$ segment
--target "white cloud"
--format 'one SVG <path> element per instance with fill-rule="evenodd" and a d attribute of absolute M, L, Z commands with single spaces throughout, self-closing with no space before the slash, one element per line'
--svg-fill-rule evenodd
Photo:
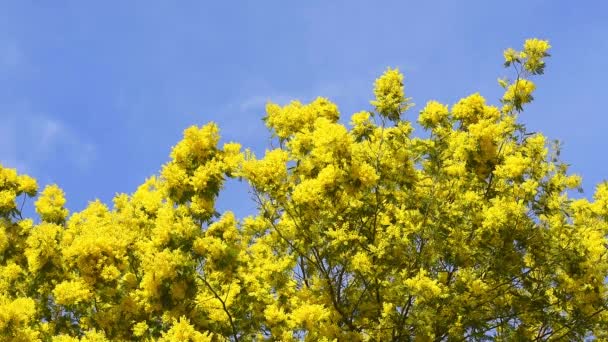
<path fill-rule="evenodd" d="M 63 125 L 57 121 L 47 117 L 39 117 L 35 120 L 39 121 L 36 123 L 41 126 L 38 128 L 41 132 L 40 137 L 40 145 L 44 147 L 45 146 L 50 146 L 58 139 L 60 139 L 60 135 L 66 131 Z"/>
<path fill-rule="evenodd" d="M 42 172 L 44 167 L 50 163 L 61 163 L 81 169 L 88 168 L 95 155 L 95 146 L 63 122 L 47 115 L 34 113 L 25 106 L 19 106 L 15 108 L 0 108 L 0 161 L 3 165 L 16 168 L 21 172 L 27 172 L 31 173 L 38 169 Z"/>

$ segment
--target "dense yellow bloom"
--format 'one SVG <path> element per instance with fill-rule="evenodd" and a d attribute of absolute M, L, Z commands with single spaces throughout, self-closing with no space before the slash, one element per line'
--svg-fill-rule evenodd
<path fill-rule="evenodd" d="M 14 329 L 22 326 L 28 323 L 33 317 L 35 313 L 35 303 L 33 299 L 29 298 L 18 298 L 11 301 L 5 297 L 0 297 L 0 331 L 8 329 Z"/>
<path fill-rule="evenodd" d="M 60 252 L 59 240 L 61 227 L 51 223 L 43 223 L 32 230 L 26 241 L 27 247 L 25 251 L 25 255 L 27 258 L 29 271 L 33 273 L 37 272 L 49 262 L 54 260 L 58 264 L 60 264 L 60 260 L 58 260 Z"/>
<path fill-rule="evenodd" d="M 43 221 L 54 223 L 60 223 L 64 221 L 68 214 L 68 210 L 64 208 L 66 201 L 63 191 L 56 185 L 51 185 L 44 188 L 35 204 L 37 213 L 38 213 Z"/>
<path fill-rule="evenodd" d="M 193 126 L 190 127 L 184 131 L 184 139 L 174 147 L 171 153 L 171 158 L 180 166 L 186 169 L 192 169 L 196 164 L 209 159 L 214 151 L 219 140 L 219 130 L 216 124 L 209 124 L 200 128 Z"/>
<path fill-rule="evenodd" d="M 504 103 L 503 112 L 508 113 L 514 110 L 523 111 L 523 105 L 533 100 L 532 94 L 535 89 L 535 85 L 527 77 L 529 76 L 543 74 L 545 66 L 544 58 L 549 56 L 548 51 L 551 47 L 547 40 L 529 39 L 525 41 L 523 51 L 517 51 L 511 48 L 505 50 L 504 54 L 505 62 L 505 66 L 509 66 L 514 65 L 517 72 L 517 78 L 511 85 L 505 79 L 498 79 L 501 86 L 506 89 L 502 102 Z"/>
<path fill-rule="evenodd" d="M 445 122 L 449 115 L 448 107 L 436 101 L 429 101 L 425 107 L 421 112 L 419 116 L 418 121 L 425 127 L 430 128 L 435 126 L 440 123 Z"/>
<path fill-rule="evenodd" d="M 4 225 L 0 224 L 0 253 L 4 253 L 7 248 L 9 244 L 9 237 L 6 231 L 6 229 Z"/>
<path fill-rule="evenodd" d="M 516 62 L 520 57 L 520 55 L 517 51 L 512 48 L 508 48 L 503 52 L 503 56 L 504 58 L 506 63 L 509 64 Z"/>
<path fill-rule="evenodd" d="M 211 335 L 207 333 L 202 333 L 197 331 L 191 326 L 186 318 L 183 317 L 178 320 L 180 321 L 175 321 L 171 328 L 165 333 L 159 341 L 176 342 L 209 342 L 214 341 Z"/>
<path fill-rule="evenodd" d="M 39 332 L 31 327 L 35 320 L 36 308 L 35 302 L 32 298 L 19 297 L 11 301 L 10 299 L 0 295 L 0 339 L 8 341 L 39 341 Z"/>
<path fill-rule="evenodd" d="M 484 113 L 486 110 L 486 106 L 485 99 L 478 93 L 476 93 L 460 100 L 457 104 L 453 106 L 452 111 L 453 117 L 458 120 L 460 120 L 464 123 L 468 125 L 477 122 L 484 117 Z"/>
<path fill-rule="evenodd" d="M 223 149 L 224 154 L 223 158 L 224 168 L 230 177 L 234 172 L 237 172 L 239 167 L 243 161 L 244 157 L 241 151 L 241 145 L 237 143 L 232 142 L 224 144 Z"/>
<path fill-rule="evenodd" d="M 388 68 L 382 76 L 375 81 L 374 88 L 375 100 L 371 101 L 371 103 L 376 109 L 379 114 L 393 121 L 398 121 L 402 113 L 412 106 L 409 102 L 410 99 L 405 97 L 404 91 L 403 76 L 398 69 L 394 69 Z"/>
<path fill-rule="evenodd" d="M 260 187 L 263 191 L 268 191 L 272 188 L 276 188 L 287 176 L 287 168 L 286 164 L 289 157 L 287 153 L 279 148 L 271 151 L 266 151 L 265 157 L 261 160 L 257 160 L 252 157 L 246 160 L 243 165 L 243 173 L 255 187 Z"/>
<path fill-rule="evenodd" d="M 74 337 L 67 335 L 60 335 L 52 337 L 52 342 L 109 342 L 104 333 L 93 330 L 90 330 L 85 332 L 81 338 Z"/>
<path fill-rule="evenodd" d="M 544 58 L 549 56 L 548 51 L 551 47 L 547 41 L 534 38 L 535 39 L 528 39 L 524 42 L 523 51 L 517 51 L 511 48 L 504 51 L 505 66 L 508 66 L 519 63 L 527 72 L 534 75 L 543 73 L 545 65 Z"/>
<path fill-rule="evenodd" d="M 370 134 L 373 130 L 374 125 L 372 123 L 370 119 L 371 117 L 371 113 L 366 111 L 362 111 L 352 115 L 350 123 L 352 127 L 351 133 L 358 139 Z"/>
<path fill-rule="evenodd" d="M 3 188 L 7 188 L 15 185 L 18 181 L 18 177 L 17 170 L 12 168 L 7 168 L 1 165 L 0 166 L 0 187 Z"/>
<path fill-rule="evenodd" d="M 53 291 L 56 303 L 62 305 L 72 305 L 77 304 L 84 301 L 87 301 L 91 298 L 92 294 L 88 286 L 84 281 L 80 280 L 70 281 L 63 282 L 57 285 Z"/>
<path fill-rule="evenodd" d="M 134 336 L 139 337 L 140 337 L 144 336 L 147 332 L 149 328 L 149 327 L 146 322 L 140 322 L 136 324 L 135 324 L 133 328 L 133 332 Z"/>
<path fill-rule="evenodd" d="M 290 318 L 296 326 L 302 326 L 308 330 L 314 330 L 314 325 L 327 319 L 330 317 L 330 311 L 326 309 L 323 305 L 313 304 L 309 304 L 300 306 L 290 314 Z"/>
<path fill-rule="evenodd" d="M 18 181 L 19 186 L 18 191 L 21 192 L 28 194 L 26 195 L 32 196 L 36 195 L 38 189 L 38 185 L 36 180 L 33 178 L 29 176 L 25 175 L 20 175 Z"/>
<path fill-rule="evenodd" d="M 308 105 L 304 105 L 298 101 L 294 101 L 282 108 L 276 104 L 268 103 L 266 107 L 266 117 L 264 118 L 266 125 L 274 131 L 277 137 L 281 139 L 286 139 L 290 136 L 302 130 L 309 128 L 319 118 L 324 118 L 332 122 L 337 121 L 340 115 L 337 106 L 325 98 L 320 97 Z"/>
<path fill-rule="evenodd" d="M 531 158 L 522 156 L 521 154 L 513 154 L 505 158 L 504 164 L 499 166 L 495 172 L 498 175 L 503 176 L 509 178 L 516 178 L 522 176 L 527 169 L 533 165 L 531 165 L 532 161 Z"/>
<path fill-rule="evenodd" d="M 548 56 L 547 52 L 550 48 L 549 42 L 545 40 L 533 39 L 527 39 L 524 44 L 524 51 L 526 58 L 524 65 L 525 69 L 534 74 L 542 74 L 545 64 L 543 58 Z"/>
<path fill-rule="evenodd" d="M 323 97 L 306 104 L 295 101 L 285 106 L 268 103 L 265 121 L 274 140 L 271 149 L 258 158 L 235 142 L 219 146 L 219 128 L 214 124 L 188 127 L 158 175 L 149 177 L 132 194 L 117 194 L 111 207 L 97 200 L 68 217 L 63 191 L 55 185 L 47 186 L 34 204 L 41 222 L 22 217 L 20 202 L 38 193 L 35 179 L 0 166 L 0 341 L 52 341 L 56 342 L 109 341 L 312 341 L 543 340 L 581 340 L 590 336 L 607 338 L 608 264 L 608 183 L 599 184 L 592 199 L 574 199 L 568 191 L 581 187 L 582 177 L 570 174 L 542 133 L 529 134 L 516 116 L 532 99 L 532 77 L 542 73 L 550 45 L 545 40 L 527 40 L 522 51 L 505 50 L 506 66 L 513 66 L 516 80 L 500 79 L 505 92 L 500 110 L 476 92 L 449 106 L 431 100 L 420 112 L 418 121 L 427 132 L 415 136 L 413 125 L 400 117 L 410 104 L 403 92 L 403 75 L 391 68 L 374 83 L 374 112 L 362 111 L 351 115 L 349 128 L 340 121 L 338 107 Z M 215 202 L 229 176 L 247 181 L 258 213 L 241 219 L 229 211 L 218 213 Z"/>
<path fill-rule="evenodd" d="M 14 191 L 10 190 L 1 190 L 0 193 L 0 213 L 8 213 L 12 210 L 16 208 L 16 205 L 15 200 L 16 194 Z"/>
<path fill-rule="evenodd" d="M 437 281 L 428 277 L 425 270 L 421 269 L 415 277 L 406 279 L 404 282 L 404 284 L 413 295 L 416 296 L 419 301 L 424 301 L 433 299 L 441 294 L 442 290 Z"/>
<path fill-rule="evenodd" d="M 517 103 L 521 105 L 531 102 L 533 99 L 532 94 L 535 89 L 534 83 L 528 80 L 524 79 L 520 79 L 513 84 L 508 87 L 503 97 L 503 101 Z"/>
<path fill-rule="evenodd" d="M 18 213 L 16 201 L 17 196 L 25 195 L 31 197 L 35 196 L 38 188 L 36 180 L 26 175 L 19 175 L 15 169 L 3 167 L 0 163 L 0 216 L 3 216 L 11 214 Z"/>

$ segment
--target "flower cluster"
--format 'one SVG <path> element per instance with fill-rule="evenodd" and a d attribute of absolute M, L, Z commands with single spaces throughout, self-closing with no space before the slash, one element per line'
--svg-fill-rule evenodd
<path fill-rule="evenodd" d="M 233 141 L 220 146 L 219 128 L 214 124 L 188 127 L 158 175 L 151 176 L 131 194 L 117 194 L 111 206 L 93 200 L 84 210 L 68 214 L 64 192 L 56 185 L 45 186 L 34 203 L 37 220 L 25 218 L 17 201 L 38 195 L 36 180 L 0 165 L 0 341 L 272 341 L 539 340 L 582 340 L 590 336 L 607 338 L 608 264 L 608 183 L 599 184 L 593 199 L 572 199 L 569 190 L 580 188 L 581 177 L 571 174 L 541 133 L 530 134 L 516 119 L 531 100 L 535 87 L 530 78 L 543 73 L 549 44 L 542 40 L 527 40 L 522 51 L 505 50 L 505 62 L 517 71 L 516 81 L 500 80 L 505 91 L 501 108 L 491 105 L 477 92 L 449 106 L 432 100 L 421 110 L 417 121 L 427 132 L 415 138 L 413 125 L 401 116 L 411 104 L 404 94 L 403 75 L 391 68 L 375 81 L 373 110 L 352 114 L 349 128 L 340 121 L 338 107 L 323 97 L 306 104 L 295 101 L 287 105 L 267 104 L 265 122 L 276 143 L 260 158 Z M 229 176 L 249 182 L 258 213 L 239 219 L 231 212 L 217 213 L 216 199 Z"/>

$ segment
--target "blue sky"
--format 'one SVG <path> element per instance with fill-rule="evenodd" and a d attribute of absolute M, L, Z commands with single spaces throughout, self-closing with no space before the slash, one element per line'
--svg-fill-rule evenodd
<path fill-rule="evenodd" d="M 604 151 L 608 150 L 605 83 L 608 67 L 608 6 L 602 1 L 573 2 L 559 1 L 262 1 L 57 1 L 25 0 L 0 2 L 0 162 L 37 177 L 41 184 L 58 183 L 67 192 L 69 209 L 79 210 L 96 197 L 108 203 L 116 192 L 132 192 L 147 177 L 158 171 L 185 127 L 218 121 L 225 141 L 235 140 L 261 154 L 268 145 L 268 134 L 261 121 L 267 99 L 281 103 L 294 99 L 305 101 L 325 95 L 338 104 L 344 118 L 357 111 L 370 108 L 373 80 L 389 66 L 401 68 L 406 77 L 406 92 L 417 105 L 407 116 L 414 120 L 417 112 L 431 98 L 450 104 L 477 90 L 495 104 L 501 92 L 496 79 L 510 74 L 502 66 L 502 50 L 507 47 L 519 48 L 526 37 L 548 38 L 553 46 L 545 75 L 538 81 L 537 99 L 520 118 L 530 129 L 564 141 L 563 157 L 584 180 L 585 195 L 590 196 L 596 183 L 608 178 L 608 167 Z M 220 209 L 233 208 L 242 215 L 252 207 L 244 186 L 231 182 L 221 198 Z"/>

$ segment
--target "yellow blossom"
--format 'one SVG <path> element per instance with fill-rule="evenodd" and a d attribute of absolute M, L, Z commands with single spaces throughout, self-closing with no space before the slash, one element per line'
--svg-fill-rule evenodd
<path fill-rule="evenodd" d="M 68 210 L 64 208 L 66 201 L 63 191 L 56 185 L 49 185 L 44 188 L 35 204 L 36 206 L 36 211 L 40 216 L 43 221 L 54 223 L 62 223 L 68 215 Z"/>
<path fill-rule="evenodd" d="M 402 113 L 412 106 L 409 102 L 410 99 L 405 97 L 404 93 L 403 76 L 398 69 L 394 69 L 388 68 L 382 76 L 375 81 L 374 88 L 375 100 L 371 101 L 371 103 L 376 109 L 378 113 L 392 121 L 398 121 Z"/>
<path fill-rule="evenodd" d="M 55 298 L 55 302 L 60 305 L 73 305 L 90 299 L 92 294 L 88 286 L 84 281 L 80 280 L 73 281 L 65 281 L 57 285 L 53 291 L 53 294 Z"/>

